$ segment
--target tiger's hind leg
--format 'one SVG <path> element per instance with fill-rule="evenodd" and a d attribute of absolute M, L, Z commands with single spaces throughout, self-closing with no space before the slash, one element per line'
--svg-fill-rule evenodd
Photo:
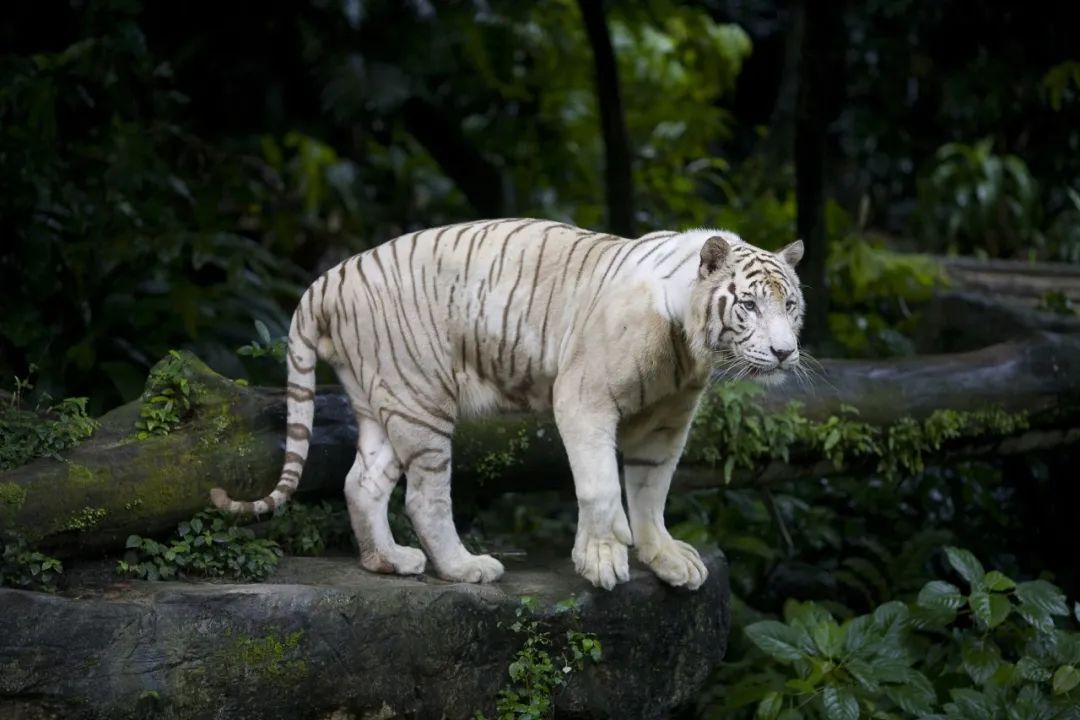
<path fill-rule="evenodd" d="M 353 465 L 346 478 L 345 493 L 351 524 L 359 546 L 362 567 L 374 572 L 408 575 L 423 573 L 427 559 L 421 550 L 396 544 L 388 522 L 388 508 L 392 492 L 402 474 L 401 465 L 395 455 L 385 429 L 374 419 L 358 416 L 359 430 L 358 451 Z"/>
<path fill-rule="evenodd" d="M 397 456 L 403 459 L 407 479 L 406 510 L 427 556 L 431 559 L 437 574 L 443 579 L 461 582 L 491 582 L 498 579 L 504 572 L 503 564 L 489 555 L 474 555 L 468 552 L 460 540 L 453 520 L 451 496 L 451 443 L 449 434 L 443 435 L 403 421 L 394 421 L 389 427 L 390 436 Z"/>

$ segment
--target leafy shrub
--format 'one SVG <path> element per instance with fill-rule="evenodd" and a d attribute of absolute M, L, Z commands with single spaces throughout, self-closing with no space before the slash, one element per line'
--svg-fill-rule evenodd
<path fill-rule="evenodd" d="M 92 434 L 97 427 L 97 423 L 86 414 L 86 398 L 67 398 L 54 405 L 50 405 L 51 398 L 45 393 L 39 397 L 33 410 L 22 409 L 23 394 L 34 388 L 28 379 L 15 378 L 15 391 L 8 402 L 0 403 L 0 471 L 19 466 L 37 457 L 49 457 L 60 460 L 59 453 L 77 444 Z M 31 365 L 31 371 L 37 369 Z"/>
<path fill-rule="evenodd" d="M 140 439 L 146 439 L 153 435 L 166 435 L 178 426 L 191 410 L 192 404 L 190 381 L 184 375 L 184 359 L 178 351 L 170 350 L 168 357 L 152 369 L 147 380 L 140 407 L 140 416 L 136 423 L 136 436 Z"/>
<path fill-rule="evenodd" d="M 510 682 L 499 691 L 496 702 L 496 720 L 541 720 L 554 717 L 555 692 L 566 685 L 572 673 L 583 670 L 585 661 L 601 662 L 603 652 L 601 643 L 594 634 L 582 632 L 573 627 L 566 631 L 566 645 L 553 657 L 555 646 L 550 631 L 544 627 L 544 622 L 536 618 L 538 603 L 534 597 L 524 596 L 515 610 L 516 621 L 509 626 L 512 631 L 524 637 L 523 643 L 508 668 Z M 575 599 L 571 598 L 558 602 L 555 607 L 556 615 L 568 614 L 573 624 L 578 622 L 578 607 Z M 483 713 L 477 712 L 474 717 L 478 720 L 487 720 Z"/>
<path fill-rule="evenodd" d="M 136 535 L 130 535 L 125 544 L 129 551 L 124 559 L 119 561 L 116 570 L 120 574 L 151 580 L 167 580 L 178 576 L 229 577 L 239 580 L 263 580 L 273 572 L 282 553 L 281 548 L 271 540 L 256 538 L 252 530 L 229 523 L 230 517 L 216 511 L 203 511 L 178 526 L 176 539 L 163 543 Z"/>
<path fill-rule="evenodd" d="M 683 458 L 716 464 L 723 460 L 723 479 L 729 483 L 736 469 L 753 469 L 757 463 L 767 460 L 788 461 L 792 450 L 799 449 L 821 455 L 838 467 L 853 459 L 876 459 L 878 472 L 889 478 L 923 471 L 923 452 L 939 450 L 946 442 L 963 437 L 1010 434 L 1028 425 L 1024 414 L 1010 414 L 995 408 L 971 411 L 936 410 L 922 422 L 903 416 L 887 427 L 872 426 L 857 419 L 857 409 L 842 406 L 840 413 L 822 421 L 812 421 L 802 416 L 800 404 L 793 401 L 780 412 L 767 412 L 754 400 L 765 391 L 759 384 L 744 382 L 717 383 L 710 388 L 695 417 Z"/>
<path fill-rule="evenodd" d="M 256 319 L 254 323 L 259 338 L 237 349 L 239 355 L 255 358 L 268 357 L 284 364 L 287 350 L 287 338 L 283 336 L 276 338 L 272 338 L 269 330 L 265 323 Z"/>
<path fill-rule="evenodd" d="M 919 183 L 920 234 L 927 246 L 942 251 L 989 255 L 993 257 L 1016 255 L 1024 256 L 1043 246 L 1038 188 L 1024 161 L 1017 156 L 994 154 L 992 140 L 984 139 L 973 144 L 951 143 L 942 146 L 935 155 L 934 166 Z"/>
<path fill-rule="evenodd" d="M 0 586 L 29 589 L 54 590 L 59 577 L 63 572 L 63 565 L 59 560 L 32 549 L 22 538 L 8 534 L 0 536 Z"/>
<path fill-rule="evenodd" d="M 339 504 L 332 504 L 326 501 L 316 505 L 303 504 L 294 500 L 275 509 L 268 527 L 267 538 L 276 543 L 289 555 L 315 556 L 324 554 L 328 547 L 351 548 L 352 533 L 350 529 L 346 510 Z"/>
<path fill-rule="evenodd" d="M 944 551 L 950 565 L 967 583 L 968 593 L 941 579 L 926 583 L 914 603 L 887 602 L 868 614 L 839 623 L 828 611 L 813 603 L 787 602 L 783 621 L 765 620 L 746 626 L 745 633 L 760 652 L 753 659 L 728 673 L 723 712 L 725 717 L 794 718 L 931 717 L 965 720 L 1020 717 L 1073 718 L 1080 716 L 1080 669 L 1080 633 L 1063 629 L 1054 620 L 1070 614 L 1061 591 L 1044 580 L 1017 583 L 999 571 L 986 572 L 971 552 L 948 546 Z"/>

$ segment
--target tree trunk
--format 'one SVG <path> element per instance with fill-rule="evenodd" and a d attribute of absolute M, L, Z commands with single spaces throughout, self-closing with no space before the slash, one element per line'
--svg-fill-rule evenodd
<path fill-rule="evenodd" d="M 578 0 L 585 28 L 593 54 L 596 83 L 596 91 L 605 150 L 605 190 L 609 224 L 611 231 L 624 237 L 635 237 L 633 187 L 631 157 L 620 93 L 618 70 L 605 18 L 602 0 Z"/>
<path fill-rule="evenodd" d="M 798 91 L 795 134 L 795 159 L 797 214 L 797 234 L 804 242 L 806 250 L 799 274 L 803 283 L 807 310 L 803 332 L 807 345 L 817 347 L 827 335 L 828 290 L 826 285 L 825 265 L 828 251 L 825 221 L 825 176 L 827 129 L 830 119 L 836 115 L 840 105 L 839 90 L 843 85 L 836 75 L 842 71 L 843 5 L 840 0 L 804 0 L 800 10 L 802 35 L 800 50 L 801 66 Z"/>
<path fill-rule="evenodd" d="M 168 435 L 139 441 L 132 436 L 140 405 L 132 402 L 105 415 L 95 436 L 65 454 L 65 462 L 45 458 L 0 474 L 0 525 L 59 553 L 119 546 L 130 533 L 149 535 L 170 531 L 177 522 L 208 506 L 208 489 L 223 486 L 233 497 L 249 499 L 265 495 L 277 482 L 283 456 L 285 409 L 282 389 L 242 387 L 216 374 L 195 358 L 186 355 L 185 370 L 194 388 L 195 410 L 182 426 Z M 824 361 L 819 379 L 802 385 L 794 381 L 767 389 L 759 400 L 766 411 L 778 411 L 794 400 L 802 403 L 802 415 L 819 422 L 839 413 L 843 404 L 856 408 L 862 421 L 887 426 L 902 417 L 925 418 L 937 409 L 972 410 L 993 407 L 1029 413 L 1029 427 L 1010 436 L 960 438 L 939 449 L 943 457 L 1022 453 L 1080 442 L 1080 336 L 1040 333 L 1025 341 L 1014 341 L 967 353 L 877 361 Z M 454 439 L 454 495 L 458 503 L 510 491 L 572 488 L 568 464 L 554 424 L 544 417 L 510 416 L 461 422 Z M 346 398 L 338 387 L 321 387 L 317 394 L 312 444 L 300 487 L 300 494 L 339 493 L 355 452 L 356 425 Z M 819 454 L 793 449 L 790 462 L 763 462 L 753 470 L 735 474 L 738 482 L 789 479 L 839 472 Z M 712 467 L 684 463 L 676 477 L 676 488 L 722 485 L 721 473 Z M 873 472 L 873 464 L 855 461 L 845 472 Z"/>

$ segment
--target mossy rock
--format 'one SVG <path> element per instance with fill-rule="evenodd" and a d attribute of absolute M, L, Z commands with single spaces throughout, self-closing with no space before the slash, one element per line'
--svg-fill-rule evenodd
<path fill-rule="evenodd" d="M 502 582 L 484 586 L 369 574 L 352 559 L 286 558 L 268 583 L 252 585 L 130 582 L 111 586 L 74 584 L 65 596 L 0 589 L 0 716 L 41 717 L 61 706 L 65 720 L 206 719 L 259 720 L 318 718 L 471 718 L 477 709 L 491 716 L 497 692 L 508 679 L 507 669 L 524 638 L 509 629 L 523 596 L 535 597 L 539 617 L 557 643 L 570 626 L 596 634 L 603 647 L 603 660 L 574 673 L 556 699 L 558 718 L 666 718 L 694 697 L 724 655 L 729 624 L 728 566 L 718 553 L 706 557 L 711 577 L 698 592 L 665 587 L 646 569 L 634 567 L 630 581 L 609 592 L 594 589 L 574 573 L 568 560 L 536 565 L 512 564 Z M 581 613 L 577 621 L 555 611 L 557 601 L 574 597 Z"/>

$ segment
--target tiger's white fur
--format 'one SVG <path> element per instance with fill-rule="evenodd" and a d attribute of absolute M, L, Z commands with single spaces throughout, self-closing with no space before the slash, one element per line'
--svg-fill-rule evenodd
<path fill-rule="evenodd" d="M 572 557 L 578 573 L 607 590 L 628 578 L 627 547 L 635 544 L 639 558 L 667 583 L 697 589 L 708 574 L 696 550 L 668 534 L 662 518 L 670 481 L 711 368 L 718 362 L 733 373 L 773 380 L 797 364 L 803 301 L 794 269 L 803 252 L 799 241 L 776 253 L 763 251 L 724 231 L 657 232 L 630 240 L 545 220 L 517 219 L 472 222 L 409 233 L 349 259 L 322 275 L 306 290 L 292 319 L 288 342 L 288 406 L 286 457 L 279 484 L 268 497 L 252 502 L 233 501 L 219 488 L 210 493 L 216 506 L 237 513 L 265 513 L 286 502 L 297 487 L 308 449 L 314 406 L 316 357 L 332 364 L 359 420 L 358 451 L 344 488 L 363 567 L 376 572 L 420 574 L 429 558 L 437 575 L 453 581 L 486 582 L 500 578 L 504 567 L 491 556 L 470 554 L 460 542 L 451 514 L 451 435 L 460 416 L 503 410 L 552 411 L 570 461 L 580 510 Z M 391 492 L 403 472 L 407 477 L 406 509 L 424 550 L 397 545 L 386 515 Z M 624 453 L 626 504 L 623 508 L 615 445 Z"/>

